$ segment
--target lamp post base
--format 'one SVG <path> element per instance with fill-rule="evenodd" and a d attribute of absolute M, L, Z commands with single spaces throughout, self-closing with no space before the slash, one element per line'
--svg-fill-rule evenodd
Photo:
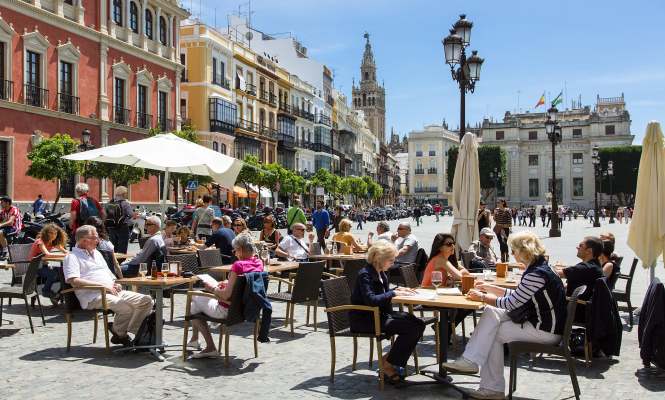
<path fill-rule="evenodd" d="M 561 231 L 557 228 L 552 227 L 549 231 L 549 237 L 561 237 Z"/>
<path fill-rule="evenodd" d="M 597 228 L 601 226 L 599 221 L 594 221 L 593 226 L 593 227 Z"/>

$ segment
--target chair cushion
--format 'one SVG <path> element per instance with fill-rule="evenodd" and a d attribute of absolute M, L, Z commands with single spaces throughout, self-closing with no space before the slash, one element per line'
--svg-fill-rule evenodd
<path fill-rule="evenodd" d="M 274 293 L 269 293 L 267 296 L 268 298 L 273 300 L 289 302 L 292 298 L 292 294 L 287 292 L 276 292 Z"/>

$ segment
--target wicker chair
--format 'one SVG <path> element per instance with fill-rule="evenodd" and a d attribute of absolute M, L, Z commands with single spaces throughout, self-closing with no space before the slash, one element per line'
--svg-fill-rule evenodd
<path fill-rule="evenodd" d="M 36 291 L 36 283 L 38 271 L 41 266 L 41 260 L 42 256 L 37 256 L 31 260 L 24 276 L 22 286 L 20 287 L 9 286 L 0 288 L 0 327 L 2 324 L 2 312 L 4 300 L 6 298 L 10 299 L 15 298 L 24 300 L 27 314 L 29 320 L 31 331 L 34 335 L 34 329 L 30 312 L 30 307 L 28 303 L 28 297 L 32 295 L 36 297 L 38 303 L 43 325 L 45 327 L 45 321 L 39 296 Z"/>
<path fill-rule="evenodd" d="M 198 257 L 200 265 L 200 268 L 205 269 L 212 267 L 218 266 L 222 266 L 223 262 L 221 254 L 219 250 L 214 248 L 212 249 L 198 250 Z"/>
<path fill-rule="evenodd" d="M 91 318 L 93 322 L 93 344 L 96 343 L 98 328 L 98 317 L 100 313 L 103 318 L 103 328 L 105 340 L 105 347 L 108 352 L 110 349 L 108 331 L 108 315 L 113 313 L 108 307 L 106 301 L 106 289 L 102 286 L 82 286 L 75 289 L 66 282 L 62 268 L 58 268 L 59 276 L 62 289 L 60 292 L 63 298 L 64 307 L 63 311 L 67 326 L 67 351 L 70 350 L 72 334 L 72 322 L 75 315 L 82 315 L 90 319 Z M 99 290 L 102 300 L 102 307 L 98 309 L 82 309 L 74 291 L 80 289 Z"/>
<path fill-rule="evenodd" d="M 13 264 L 11 285 L 20 284 L 23 277 L 26 273 L 31 260 L 30 260 L 29 256 L 32 244 L 11 244 L 8 246 L 9 256 L 9 263 Z"/>
<path fill-rule="evenodd" d="M 196 254 L 181 254 L 177 255 L 166 255 L 166 262 L 179 262 L 181 266 L 181 273 L 186 272 L 190 272 L 196 275 L 199 271 L 199 261 Z M 174 302 L 176 293 L 186 295 L 189 290 L 189 288 L 187 284 L 175 287 L 171 289 L 170 308 L 170 322 L 173 322 L 174 312 Z"/>
<path fill-rule="evenodd" d="M 289 288 L 289 292 L 280 292 L 267 294 L 269 299 L 279 301 L 287 302 L 285 322 L 285 327 L 290 322 L 292 335 L 294 332 L 294 314 L 295 304 L 303 303 L 314 307 L 314 329 L 317 330 L 317 311 L 319 295 L 319 290 L 321 279 L 324 273 L 325 261 L 320 261 L 316 262 L 308 262 L 300 263 L 293 282 L 281 278 L 270 276 L 269 279 L 286 284 Z"/>
<path fill-rule="evenodd" d="M 221 351 L 222 345 L 222 337 L 226 334 L 224 346 L 225 360 L 225 366 L 229 366 L 229 341 L 230 337 L 228 329 L 230 326 L 235 325 L 244 321 L 243 308 L 244 310 L 243 296 L 246 284 L 245 276 L 238 276 L 234 285 L 230 301 L 230 306 L 226 319 L 221 319 L 213 318 L 203 314 L 191 314 L 191 302 L 193 297 L 202 296 L 217 299 L 215 295 L 211 293 L 200 291 L 188 291 L 184 325 L 183 344 L 183 361 L 186 361 L 187 351 L 187 345 L 188 333 L 190 322 L 195 319 L 203 321 L 219 323 L 220 327 L 218 346 L 218 350 Z M 254 349 L 255 357 L 258 357 L 258 347 L 257 343 L 258 329 L 260 322 L 258 318 L 254 327 Z"/>
<path fill-rule="evenodd" d="M 512 393 L 517 389 L 517 356 L 521 353 L 544 353 L 564 357 L 566 361 L 571 379 L 576 399 L 579 399 L 581 394 L 575 370 L 575 359 L 570 355 L 569 343 L 571 332 L 579 295 L 586 289 L 586 286 L 582 286 L 575 289 L 568 301 L 567 312 L 567 316 L 562 337 L 560 344 L 554 345 L 517 341 L 508 343 L 510 359 L 509 399 L 512 399 Z"/>
<path fill-rule="evenodd" d="M 621 290 L 613 289 L 612 292 L 614 298 L 617 302 L 621 302 L 626 303 L 626 306 L 620 306 L 617 308 L 621 311 L 627 311 L 629 314 L 629 324 L 632 329 L 633 323 L 633 308 L 631 302 L 631 290 L 633 278 L 638 262 L 638 258 L 634 258 L 631 267 L 630 271 L 628 275 L 624 274 L 619 274 L 617 280 L 617 281 L 621 279 L 626 280 L 625 290 Z"/>
<path fill-rule="evenodd" d="M 350 289 L 353 290 L 359 271 L 367 265 L 367 262 L 364 260 L 351 260 L 342 262 L 343 268 L 343 276 L 347 279 Z"/>

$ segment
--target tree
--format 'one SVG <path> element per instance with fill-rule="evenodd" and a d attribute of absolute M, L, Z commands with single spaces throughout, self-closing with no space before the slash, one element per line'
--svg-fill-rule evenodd
<path fill-rule="evenodd" d="M 66 160 L 61 157 L 77 152 L 77 147 L 79 143 L 66 134 L 55 134 L 53 137 L 45 138 L 38 144 L 34 146 L 27 156 L 31 163 L 27 171 L 27 175 L 41 180 L 54 181 L 57 187 L 57 194 L 53 206 L 54 210 L 61 196 L 61 187 L 57 180 L 79 174 L 83 172 L 83 162 Z"/>
<path fill-rule="evenodd" d="M 264 176 L 265 172 L 262 165 L 260 163 L 258 157 L 251 155 L 247 155 L 244 160 L 242 168 L 237 177 L 236 182 L 238 184 L 242 184 L 249 195 L 250 189 L 249 185 L 252 184 L 257 185 L 260 193 L 260 188 L 263 184 L 265 180 Z"/>
<path fill-rule="evenodd" d="M 354 203 L 357 207 L 359 204 L 359 199 L 367 197 L 367 184 L 363 178 L 352 176 L 344 178 L 343 184 L 348 186 L 349 188 L 348 194 L 354 195 Z"/>
<path fill-rule="evenodd" d="M 107 163 L 97 162 L 90 162 L 86 167 L 86 174 L 99 179 L 108 178 L 112 180 L 115 185 L 121 185 L 128 186 L 141 181 L 146 178 L 146 171 L 141 168 L 132 167 L 127 165 Z M 124 137 L 115 144 L 119 144 L 127 142 L 127 141 Z"/>
<path fill-rule="evenodd" d="M 507 158 L 505 150 L 499 146 L 491 145 L 481 145 L 478 149 L 479 171 L 481 194 L 483 198 L 488 198 L 493 192 L 496 198 L 497 193 L 494 193 L 495 183 L 490 176 L 490 172 L 493 172 L 495 168 L 501 172 L 501 180 L 496 184 L 497 188 L 504 187 L 507 173 L 506 168 L 506 160 Z M 449 188 L 453 186 L 454 177 L 459 148 L 453 146 L 448 152 L 447 174 Z"/>
<path fill-rule="evenodd" d="M 607 161 L 613 160 L 613 171 L 614 175 L 612 181 L 612 194 L 616 195 L 619 205 L 626 205 L 631 203 L 636 192 L 637 178 L 642 148 L 641 146 L 617 146 L 613 147 L 599 148 L 600 163 L 603 170 L 607 170 Z M 604 177 L 600 183 L 599 191 L 610 195 L 609 177 Z"/>

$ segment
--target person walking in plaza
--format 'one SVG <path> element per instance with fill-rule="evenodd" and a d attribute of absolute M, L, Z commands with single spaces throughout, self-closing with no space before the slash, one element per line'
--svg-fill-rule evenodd
<path fill-rule="evenodd" d="M 313 225 L 316 230 L 317 234 L 317 240 L 323 250 L 327 249 L 326 244 L 326 239 L 329 234 L 330 220 L 330 216 L 327 210 L 324 209 L 323 205 L 323 201 L 318 200 L 317 203 L 317 207 L 316 211 L 312 215 L 312 219 Z"/>
<path fill-rule="evenodd" d="M 38 194 L 37 199 L 33 202 L 32 207 L 33 215 L 42 214 L 43 212 L 44 200 L 43 202 L 42 194 Z"/>
<path fill-rule="evenodd" d="M 105 300 L 109 309 L 114 312 L 114 320 L 108 327 L 112 334 L 111 343 L 130 346 L 131 341 L 127 333 L 136 334 L 141 323 L 152 310 L 153 302 L 151 296 L 122 289 L 121 285 L 115 283 L 115 279 L 100 252 L 96 249 L 99 237 L 95 228 L 89 225 L 84 225 L 77 228 L 75 235 L 76 245 L 71 252 L 65 258 L 63 264 L 63 270 L 66 282 L 75 289 L 82 286 L 104 286 L 106 291 Z M 82 309 L 99 309 L 102 305 L 102 297 L 98 290 L 74 290 Z"/>
<path fill-rule="evenodd" d="M 420 226 L 422 211 L 420 207 L 418 206 L 416 206 L 413 211 L 413 214 L 417 224 L 417 226 Z"/>
<path fill-rule="evenodd" d="M 480 370 L 479 390 L 463 389 L 468 396 L 479 399 L 505 399 L 504 361 L 504 344 L 514 341 L 524 341 L 554 345 L 561 341 L 566 317 L 566 297 L 562 281 L 552 270 L 545 259 L 546 250 L 538 237 L 533 232 L 525 231 L 513 235 L 508 241 L 517 261 L 528 266 L 516 290 L 510 290 L 480 281 L 467 295 L 471 300 L 483 302 L 487 305 L 461 357 L 457 361 L 444 363 L 443 367 L 452 372 L 468 374 L 476 374 Z M 509 312 L 518 312 L 525 317 L 523 323 L 512 322 Z"/>
<path fill-rule="evenodd" d="M 197 208 L 193 216 L 192 226 L 192 230 L 196 239 L 200 239 L 207 240 L 208 237 L 212 235 L 212 221 L 215 217 L 213 208 L 211 207 L 212 199 L 211 195 L 205 194 L 202 199 L 203 203 L 202 207 Z"/>
<path fill-rule="evenodd" d="M 87 183 L 78 183 L 75 187 L 76 198 L 72 199 L 70 206 L 70 217 L 69 226 L 72 233 L 76 231 L 89 217 L 94 216 L 100 217 L 103 220 L 105 220 L 104 210 L 98 201 L 92 197 L 88 195 L 89 187 Z"/>
<path fill-rule="evenodd" d="M 529 220 L 529 227 L 535 227 L 536 225 L 536 218 L 535 209 L 532 208 L 528 210 Z"/>
<path fill-rule="evenodd" d="M 114 199 L 107 205 L 105 210 L 106 218 L 104 222 L 111 242 L 116 252 L 121 253 L 127 253 L 130 233 L 133 225 L 132 220 L 134 216 L 133 208 L 127 199 L 128 189 L 124 186 L 117 186 L 114 192 Z"/>
<path fill-rule="evenodd" d="M 23 227 L 22 216 L 18 207 L 12 205 L 12 199 L 7 196 L 0 198 L 0 260 L 7 260 L 7 252 L 8 246 L 7 237 L 19 233 Z"/>
<path fill-rule="evenodd" d="M 547 210 L 546 207 L 541 207 L 540 212 L 540 216 L 542 223 L 542 227 L 545 227 L 546 225 Z"/>
<path fill-rule="evenodd" d="M 393 310 L 391 300 L 394 296 L 409 295 L 415 294 L 415 290 L 399 287 L 393 290 L 389 290 L 389 282 L 386 273 L 392 266 L 397 253 L 395 246 L 391 242 L 381 241 L 376 243 L 369 249 L 367 257 L 367 265 L 359 271 L 351 298 L 351 304 L 358 305 L 379 307 L 381 331 L 389 337 L 397 336 L 389 351 L 382 359 L 383 373 L 387 382 L 393 384 L 398 383 L 402 378 L 399 370 L 405 367 L 424 331 L 425 325 L 423 321 L 412 314 Z M 371 313 L 359 311 L 350 311 L 349 318 L 351 332 L 360 333 L 374 333 L 374 320 Z"/>
<path fill-rule="evenodd" d="M 586 215 L 586 216 L 589 220 L 592 225 L 594 223 L 595 211 L 593 208 L 591 209 L 589 209 Z"/>
<path fill-rule="evenodd" d="M 441 211 L 441 207 L 438 203 L 433 206 L 433 211 L 436 218 L 436 222 L 439 222 L 439 219 Z"/>
<path fill-rule="evenodd" d="M 486 207 L 486 203 L 481 200 L 480 202 L 480 206 L 477 217 L 479 233 L 483 228 L 487 228 L 491 227 L 491 213 Z"/>
<path fill-rule="evenodd" d="M 296 223 L 306 224 L 307 220 L 304 212 L 301 206 L 301 201 L 297 197 L 294 201 L 292 206 L 288 208 L 287 215 L 287 220 L 288 234 L 292 233 L 292 226 Z"/>
<path fill-rule="evenodd" d="M 335 206 L 335 211 L 332 218 L 332 229 L 336 232 L 340 231 L 339 230 L 339 222 L 344 218 L 343 214 L 343 210 L 341 206 Z M 357 212 L 354 209 L 353 213 Z"/>
<path fill-rule="evenodd" d="M 494 229 L 500 246 L 501 256 L 501 262 L 508 262 L 509 258 L 509 254 L 507 242 L 512 226 L 512 216 L 511 211 L 508 207 L 506 200 L 503 199 L 499 201 L 499 207 L 495 211 L 494 219 L 496 223 Z"/>
<path fill-rule="evenodd" d="M 364 213 L 362 211 L 358 210 L 356 210 L 356 216 L 355 214 L 357 224 L 356 229 L 358 230 L 362 230 L 363 228 L 364 217 Z"/>

